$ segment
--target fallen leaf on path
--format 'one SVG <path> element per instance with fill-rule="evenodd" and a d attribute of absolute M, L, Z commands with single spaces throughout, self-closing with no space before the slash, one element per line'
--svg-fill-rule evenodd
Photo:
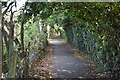
<path fill-rule="evenodd" d="M 40 78 L 41 79 L 52 78 L 51 65 L 52 64 L 51 60 L 53 57 L 53 53 L 52 55 L 53 51 L 52 53 L 53 49 L 53 46 L 51 45 L 49 45 L 46 50 L 44 58 L 35 60 L 31 68 L 30 69 L 29 74 L 30 78 Z"/>

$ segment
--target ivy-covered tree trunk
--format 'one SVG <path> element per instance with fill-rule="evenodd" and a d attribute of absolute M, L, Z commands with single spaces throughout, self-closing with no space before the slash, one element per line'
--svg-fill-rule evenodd
<path fill-rule="evenodd" d="M 3 52 L 2 47 L 2 9 L 1 11 L 2 6 L 1 8 L 2 4 L 0 2 L 0 79 L 2 75 L 2 50 Z"/>

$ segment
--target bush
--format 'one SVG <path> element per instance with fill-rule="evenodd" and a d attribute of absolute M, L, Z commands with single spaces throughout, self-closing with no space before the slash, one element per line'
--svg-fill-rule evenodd
<path fill-rule="evenodd" d="M 119 45 L 118 39 L 120 39 L 116 36 L 120 33 L 118 32 L 117 32 L 113 29 L 111 28 L 113 27 L 107 27 L 110 25 L 103 26 L 106 28 L 100 27 L 102 26 L 97 26 L 86 23 L 88 22 L 81 21 L 79 22 L 77 22 L 73 24 L 66 27 L 66 25 L 64 25 L 65 35 L 66 33 L 67 38 L 67 42 L 74 46 L 81 51 L 81 50 L 86 52 L 91 55 L 92 55 L 93 60 L 97 62 L 98 64 L 103 66 L 105 72 L 109 73 L 110 75 L 110 77 L 115 77 L 119 76 L 119 68 L 120 64 L 119 66 L 120 61 L 119 57 L 120 57 L 119 51 L 119 47 L 118 43 Z"/>

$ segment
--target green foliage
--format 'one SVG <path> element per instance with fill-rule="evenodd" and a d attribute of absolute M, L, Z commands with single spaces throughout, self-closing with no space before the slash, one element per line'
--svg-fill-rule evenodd
<path fill-rule="evenodd" d="M 102 65 L 105 71 L 106 72 L 110 74 L 110 77 L 118 77 L 120 73 L 119 71 L 120 61 L 120 53 L 119 55 L 120 49 L 120 19 L 120 3 L 98 3 L 85 3 L 71 2 L 59 3 L 35 2 L 30 2 L 32 3 L 28 3 L 25 20 L 24 30 L 25 32 L 24 40 L 25 38 L 25 47 L 26 49 L 29 44 L 29 50 L 28 52 L 33 48 L 37 50 L 44 51 L 42 50 L 46 47 L 47 41 L 47 25 L 51 26 L 50 33 L 51 31 L 50 35 L 54 35 L 55 30 L 59 33 L 61 37 L 67 39 L 67 42 L 74 46 L 78 49 L 84 51 L 89 54 L 91 55 L 91 56 L 98 64 Z M 18 16 L 18 21 L 20 24 L 21 20 L 22 13 Z M 54 24 L 55 25 L 60 26 L 59 28 L 55 29 Z M 41 27 L 43 30 L 39 31 Z M 6 3 L 4 3 L 5 7 Z"/>
<path fill-rule="evenodd" d="M 110 77 L 118 77 L 119 75 L 119 67 L 120 59 L 119 61 L 120 53 L 119 55 L 120 49 L 120 44 L 119 46 L 120 38 L 120 27 L 119 29 L 120 23 L 119 19 L 120 15 L 120 7 L 120 3 L 72 3 L 74 2 L 70 3 L 66 2 L 68 3 L 52 3 L 54 4 L 53 8 L 53 12 L 51 16 L 48 17 L 49 21 L 48 20 L 48 25 L 49 23 L 52 25 L 56 24 L 63 27 L 64 30 L 67 38 L 67 41 L 74 46 L 80 50 L 84 51 L 90 54 L 93 58 L 98 64 L 102 65 L 105 71 L 106 72 L 110 74 Z M 61 29 L 61 34 L 64 34 L 64 31 L 63 33 Z M 48 4 L 50 4 L 49 2 Z"/>
<path fill-rule="evenodd" d="M 97 28 L 102 30 L 101 31 L 103 32 L 99 33 L 99 30 L 97 30 L 95 26 L 82 21 L 83 22 L 79 21 L 81 22 L 74 23 L 73 25 L 66 26 L 65 24 L 64 29 L 65 30 L 68 42 L 80 50 L 84 51 L 90 54 L 93 58 L 98 64 L 103 65 L 103 67 L 105 71 L 106 72 L 110 73 L 110 76 L 113 77 L 113 76 L 116 77 L 119 75 L 119 64 L 120 60 L 117 58 L 120 56 L 119 51 L 120 53 L 118 44 L 119 42 L 118 43 L 119 38 L 115 36 L 119 34 L 114 30 L 112 31 L 111 27 L 109 27 L 106 29 L 100 26 L 97 26 L 98 27 L 100 28 Z M 112 32 L 114 34 L 109 34 Z M 106 27 L 108 26 L 110 25 L 106 25 Z M 111 32 L 109 31 L 110 29 L 111 31 Z"/>
<path fill-rule="evenodd" d="M 33 23 L 31 20 L 29 21 L 25 24 L 25 43 L 26 47 L 30 42 L 31 48 L 35 48 L 37 50 L 45 48 L 47 43 L 46 40 L 47 42 L 47 33 L 44 33 L 44 31 L 40 31 L 40 26 L 42 29 L 42 25 L 38 24 L 41 22 L 38 20 Z"/>

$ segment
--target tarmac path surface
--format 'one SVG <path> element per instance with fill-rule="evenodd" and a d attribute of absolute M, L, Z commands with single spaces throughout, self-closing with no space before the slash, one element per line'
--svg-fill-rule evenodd
<path fill-rule="evenodd" d="M 72 50 L 69 48 L 62 42 L 57 39 L 51 39 L 53 40 L 49 43 L 52 44 L 54 47 L 53 51 L 54 55 L 54 58 L 52 60 L 53 64 L 52 65 L 52 72 L 56 74 L 56 77 L 54 78 L 81 78 L 88 77 L 89 73 L 90 75 L 91 69 L 89 65 L 88 67 L 88 62 L 86 60 L 77 58 L 74 56 Z"/>

